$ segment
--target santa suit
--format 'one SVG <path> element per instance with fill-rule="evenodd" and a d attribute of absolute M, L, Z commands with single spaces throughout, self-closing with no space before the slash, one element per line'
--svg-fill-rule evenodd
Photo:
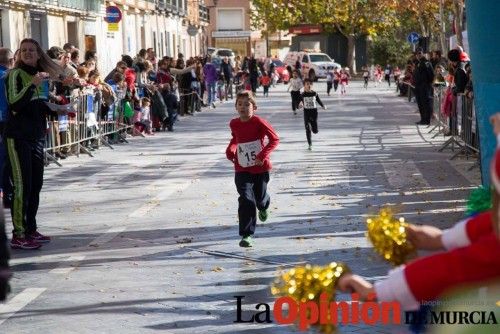
<path fill-rule="evenodd" d="M 468 284 L 485 282 L 500 278 L 500 241 L 493 229 L 493 224 L 491 218 L 491 210 L 458 223 L 453 228 L 443 231 L 442 242 L 447 251 L 445 252 L 421 258 L 411 262 L 405 266 L 401 266 L 391 271 L 387 279 L 374 283 L 378 301 L 398 301 L 404 310 L 415 310 L 419 308 L 420 302 L 434 300 L 443 294 L 448 289 Z"/>

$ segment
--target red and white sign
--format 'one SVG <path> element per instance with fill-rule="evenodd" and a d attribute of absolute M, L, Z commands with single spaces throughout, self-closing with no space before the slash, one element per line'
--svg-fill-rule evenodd
<path fill-rule="evenodd" d="M 298 26 L 290 27 L 289 29 L 289 33 L 294 34 L 300 35 L 309 34 L 318 34 L 322 32 L 322 27 L 317 25 L 301 25 L 303 26 Z"/>

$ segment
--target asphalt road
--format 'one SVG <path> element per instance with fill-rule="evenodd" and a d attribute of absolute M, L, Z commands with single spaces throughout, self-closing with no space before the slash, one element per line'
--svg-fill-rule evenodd
<path fill-rule="evenodd" d="M 430 128 L 416 126 L 416 105 L 396 96 L 393 88 L 381 87 L 364 90 L 359 82 L 352 83 L 346 96 L 326 96 L 324 81 L 314 86 L 329 108 L 319 114 L 319 134 L 313 136 L 313 152 L 308 151 L 302 117 L 291 112 L 289 95 L 283 85 L 272 89 L 268 98 L 258 97 L 258 114 L 268 119 L 280 135 L 280 145 L 272 155 L 274 167 L 269 186 L 272 201 L 269 221 L 257 226 L 255 248 L 243 249 L 238 246 L 237 201 L 233 169 L 223 153 L 230 138 L 228 121 L 236 115 L 233 103 L 219 104 L 216 109 L 181 118 L 174 133 L 161 133 L 145 138 L 132 138 L 129 143 L 98 150 L 93 158 L 82 156 L 62 160 L 63 168 L 52 165 L 47 168 L 38 217 L 40 232 L 53 236 L 53 242 L 36 251 L 13 251 L 11 264 L 14 271 L 13 290 L 8 302 L 0 307 L 0 333 L 259 333 L 293 333 L 296 328 L 277 324 L 236 324 L 236 295 L 244 295 L 243 318 L 248 318 L 257 303 L 272 303 L 269 285 L 280 270 L 299 264 L 326 264 L 332 261 L 345 261 L 353 271 L 373 281 L 384 277 L 391 267 L 374 254 L 365 236 L 365 216 L 382 205 L 395 204 L 407 221 L 448 227 L 461 218 L 468 192 L 479 183 L 479 169 L 467 171 L 473 160 L 448 161 L 451 151 L 437 152 L 444 139 L 427 133 Z M 407 327 L 351 325 L 340 327 L 340 333 L 406 333 Z"/>

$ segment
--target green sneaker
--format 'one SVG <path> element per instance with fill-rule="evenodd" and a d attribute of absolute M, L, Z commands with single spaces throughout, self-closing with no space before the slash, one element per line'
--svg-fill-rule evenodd
<path fill-rule="evenodd" d="M 253 245 L 253 240 L 251 236 L 246 236 L 242 238 L 239 244 L 240 247 L 252 247 Z"/>
<path fill-rule="evenodd" d="M 308 148 L 309 151 L 312 151 L 312 145 L 309 145 Z"/>
<path fill-rule="evenodd" d="M 268 217 L 268 213 L 267 209 L 263 209 L 265 210 L 259 210 L 258 215 L 258 217 L 261 222 L 265 222 L 266 221 Z"/>

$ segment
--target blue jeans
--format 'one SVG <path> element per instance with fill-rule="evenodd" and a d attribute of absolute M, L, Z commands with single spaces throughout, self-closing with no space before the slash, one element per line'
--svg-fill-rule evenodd
<path fill-rule="evenodd" d="M 209 105 L 215 102 L 216 100 L 215 94 L 216 92 L 216 82 L 211 83 L 207 82 L 206 81 L 206 86 L 208 97 L 207 101 L 208 105 Z"/>

